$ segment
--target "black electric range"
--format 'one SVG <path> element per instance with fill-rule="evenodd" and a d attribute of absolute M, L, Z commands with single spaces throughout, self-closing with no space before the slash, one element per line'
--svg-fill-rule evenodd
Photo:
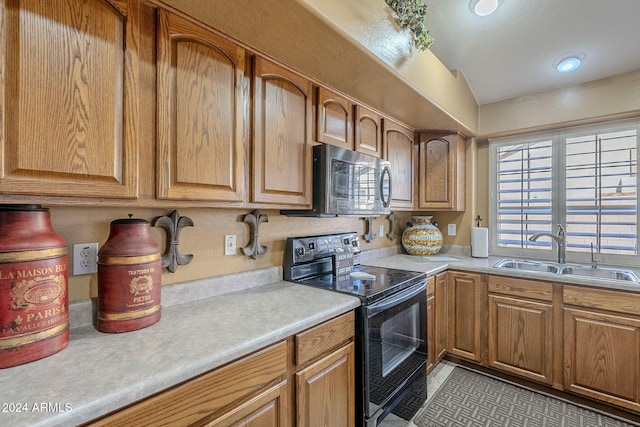
<path fill-rule="evenodd" d="M 285 280 L 334 292 L 341 292 L 359 297 L 362 302 L 355 315 L 355 353 L 356 357 L 355 386 L 356 427 L 386 427 L 390 425 L 387 416 L 392 414 L 408 422 L 425 402 L 427 397 L 426 376 L 427 344 L 426 273 L 361 265 L 359 260 L 361 250 L 356 232 L 347 233 L 289 238 L 286 243 L 283 275 Z"/>

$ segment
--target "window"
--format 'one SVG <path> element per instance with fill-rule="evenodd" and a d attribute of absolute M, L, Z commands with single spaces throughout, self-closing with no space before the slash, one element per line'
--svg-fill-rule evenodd
<path fill-rule="evenodd" d="M 490 141 L 491 192 L 491 252 L 500 255 L 520 256 L 556 260 L 556 247 L 551 238 L 544 236 L 534 242 L 528 239 L 538 233 L 557 233 L 557 225 L 561 224 L 566 231 L 567 261 L 590 262 L 592 250 L 597 261 L 617 265 L 636 265 L 638 260 L 638 176 L 637 172 L 638 136 L 638 122 L 609 123 L 598 126 L 565 129 L 550 133 L 503 138 Z"/>

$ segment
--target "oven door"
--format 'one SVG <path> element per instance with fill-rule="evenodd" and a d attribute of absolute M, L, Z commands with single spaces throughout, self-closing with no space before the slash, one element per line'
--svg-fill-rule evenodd
<path fill-rule="evenodd" d="M 364 313 L 364 361 L 365 415 L 368 420 L 366 425 L 379 425 L 378 420 L 382 419 L 397 406 L 404 405 L 403 399 L 411 399 L 419 405 L 416 410 L 426 401 L 426 370 L 427 348 L 426 301 L 426 282 L 421 282 L 397 293 L 391 295 L 378 302 L 363 307 Z M 409 384 L 417 379 L 423 384 Z M 425 394 L 416 398 L 416 389 L 418 394 Z"/>

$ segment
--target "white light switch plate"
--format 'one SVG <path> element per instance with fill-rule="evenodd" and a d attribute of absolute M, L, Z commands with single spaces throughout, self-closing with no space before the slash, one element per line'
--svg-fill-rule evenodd
<path fill-rule="evenodd" d="M 448 224 L 448 236 L 456 236 L 456 224 Z"/>

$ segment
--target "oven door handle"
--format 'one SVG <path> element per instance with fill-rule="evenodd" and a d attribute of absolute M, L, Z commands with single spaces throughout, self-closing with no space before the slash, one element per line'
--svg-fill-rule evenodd
<path fill-rule="evenodd" d="M 414 285 L 410 288 L 393 295 L 378 302 L 365 307 L 367 312 L 367 317 L 371 317 L 385 310 L 411 299 L 420 293 L 424 293 L 426 299 L 426 282 L 424 282 L 417 286 Z"/>

